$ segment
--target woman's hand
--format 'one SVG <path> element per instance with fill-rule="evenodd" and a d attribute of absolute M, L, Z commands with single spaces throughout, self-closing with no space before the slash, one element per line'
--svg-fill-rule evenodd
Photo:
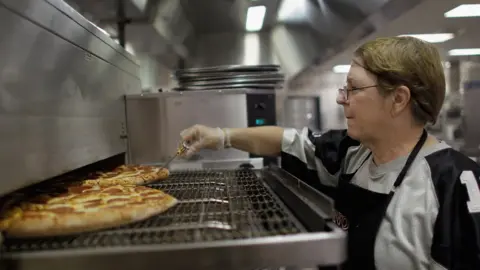
<path fill-rule="evenodd" d="M 226 147 L 230 147 L 257 155 L 266 156 L 278 156 L 281 151 L 282 141 L 284 129 L 280 127 L 274 126 L 251 127 L 245 128 L 231 128 L 225 129 L 217 128 L 213 128 L 201 125 L 196 125 L 181 132 L 181 137 L 190 147 L 184 155 L 188 157 L 202 149 L 209 149 L 218 150 Z"/>
<path fill-rule="evenodd" d="M 224 148 L 225 142 L 225 135 L 224 131 L 220 128 L 213 128 L 201 125 L 195 125 L 191 127 L 182 131 L 180 135 L 183 141 L 186 142 L 189 147 L 185 154 L 186 158 L 191 156 L 197 152 L 202 149 L 206 149 L 219 150 Z"/>

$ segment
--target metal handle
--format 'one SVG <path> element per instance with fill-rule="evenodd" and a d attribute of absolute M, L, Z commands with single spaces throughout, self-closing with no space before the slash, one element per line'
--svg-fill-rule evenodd
<path fill-rule="evenodd" d="M 184 142 L 181 142 L 179 148 L 177 150 L 176 156 L 183 154 L 190 148 L 187 142 L 186 141 L 182 141 Z"/>
<path fill-rule="evenodd" d="M 181 142 L 174 156 L 163 165 L 166 169 L 169 165 L 169 164 L 179 156 L 183 154 L 189 149 L 189 144 L 188 146 L 187 142 L 183 141 L 184 142 Z"/>

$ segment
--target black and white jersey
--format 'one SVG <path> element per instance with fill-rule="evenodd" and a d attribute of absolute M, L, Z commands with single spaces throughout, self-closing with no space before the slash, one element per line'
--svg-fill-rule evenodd
<path fill-rule="evenodd" d="M 480 191 L 479 187 L 480 167 L 475 162 L 452 148 L 442 141 L 434 146 L 425 147 L 420 151 L 402 183 L 398 188 L 388 207 L 375 241 L 375 262 L 378 269 L 392 270 L 421 269 L 480 269 Z M 377 166 L 372 160 L 371 156 L 361 165 L 370 152 L 365 146 L 347 136 L 346 130 L 333 130 L 320 135 L 312 133 L 308 128 L 301 131 L 293 129 L 285 129 L 282 143 L 282 162 L 290 173 L 330 196 L 334 198 L 339 175 L 343 173 L 352 173 L 359 168 L 351 183 L 375 192 L 389 193 L 397 176 L 406 162 L 407 156 Z"/>

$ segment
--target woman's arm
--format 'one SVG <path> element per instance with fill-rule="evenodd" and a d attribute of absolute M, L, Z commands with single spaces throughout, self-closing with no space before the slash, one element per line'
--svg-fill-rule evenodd
<path fill-rule="evenodd" d="M 270 126 L 243 128 L 213 128 L 202 125 L 195 125 L 181 132 L 182 140 L 187 142 L 190 147 L 185 155 L 187 158 L 202 149 L 218 150 L 228 146 L 261 156 L 282 156 L 282 167 L 290 173 L 314 186 L 320 183 L 329 186 L 337 186 L 337 175 L 341 168 L 342 164 L 348 153 L 355 156 L 360 156 L 364 154 L 357 152 L 359 143 L 349 138 L 345 130 L 332 130 L 320 135 L 314 135 L 307 127 L 300 131 L 293 129 Z M 353 146 L 357 150 L 347 151 Z"/>
<path fill-rule="evenodd" d="M 238 128 L 226 129 L 224 130 L 226 134 L 226 141 L 230 140 L 230 145 L 234 148 L 257 155 L 266 156 L 278 156 L 281 152 L 282 140 L 284 129 L 276 126 L 266 126 L 262 127 Z"/>
<path fill-rule="evenodd" d="M 183 140 L 189 144 L 190 148 L 187 153 L 187 157 L 202 149 L 221 149 L 229 145 L 234 148 L 258 155 L 267 156 L 277 156 L 280 154 L 282 146 L 282 140 L 284 129 L 280 127 L 271 126 L 244 128 L 235 128 L 229 129 L 213 128 L 202 125 L 195 125 L 181 132 L 182 141 Z"/>

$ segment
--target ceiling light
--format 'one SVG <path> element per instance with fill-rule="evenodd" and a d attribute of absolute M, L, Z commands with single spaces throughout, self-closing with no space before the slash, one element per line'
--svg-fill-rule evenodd
<path fill-rule="evenodd" d="M 309 3 L 305 0 L 282 0 L 277 15 L 277 21 L 284 23 L 299 23 L 303 22 L 305 18 L 309 16 L 308 13 L 308 9 Z"/>
<path fill-rule="evenodd" d="M 462 4 L 453 9 L 450 10 L 444 13 L 444 16 L 448 18 L 469 17 L 476 17 L 480 16 L 480 4 Z"/>
<path fill-rule="evenodd" d="M 133 4 L 142 12 L 144 12 L 146 8 L 147 4 L 147 0 L 132 0 Z"/>
<path fill-rule="evenodd" d="M 350 65 L 337 65 L 333 67 L 333 72 L 338 73 L 348 73 L 350 69 Z"/>
<path fill-rule="evenodd" d="M 248 8 L 246 22 L 246 30 L 249 31 L 258 31 L 262 29 L 265 16 L 266 12 L 266 7 L 264 6 L 253 6 Z"/>
<path fill-rule="evenodd" d="M 449 51 L 449 55 L 452 56 L 461 56 L 476 55 L 480 55 L 480 48 L 468 48 L 466 49 L 453 49 Z"/>
<path fill-rule="evenodd" d="M 402 36 L 408 36 L 420 39 L 430 43 L 438 43 L 445 42 L 455 37 L 453 33 L 434 33 L 432 34 L 415 34 L 399 35 Z"/>

